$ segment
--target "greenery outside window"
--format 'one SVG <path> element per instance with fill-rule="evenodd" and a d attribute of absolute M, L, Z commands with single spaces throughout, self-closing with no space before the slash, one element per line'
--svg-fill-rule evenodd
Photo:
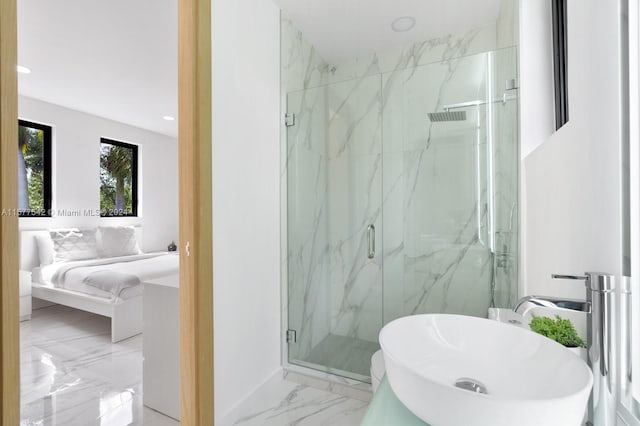
<path fill-rule="evenodd" d="M 138 192 L 138 146 L 101 137 L 100 154 L 100 216 L 105 217 L 137 216 Z"/>
<path fill-rule="evenodd" d="M 23 120 L 19 120 L 18 145 L 18 214 L 22 217 L 51 217 L 51 151 L 52 127 Z"/>

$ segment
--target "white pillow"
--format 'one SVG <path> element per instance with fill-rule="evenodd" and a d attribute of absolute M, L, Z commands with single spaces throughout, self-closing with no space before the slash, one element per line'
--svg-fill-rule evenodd
<path fill-rule="evenodd" d="M 54 243 L 49 234 L 44 235 L 36 235 L 35 237 L 38 251 L 38 255 L 40 262 L 41 266 L 52 264 L 54 259 Z"/>
<path fill-rule="evenodd" d="M 96 237 L 96 231 L 93 229 L 80 230 L 76 228 L 68 229 L 50 230 L 50 235 L 54 248 L 54 261 L 66 261 L 81 260 L 97 258 Z"/>
<path fill-rule="evenodd" d="M 99 253 L 101 257 L 114 257 L 140 254 L 141 252 L 137 241 L 134 227 L 130 226 L 116 226 L 114 227 L 99 227 L 100 237 L 100 241 L 101 241 Z"/>

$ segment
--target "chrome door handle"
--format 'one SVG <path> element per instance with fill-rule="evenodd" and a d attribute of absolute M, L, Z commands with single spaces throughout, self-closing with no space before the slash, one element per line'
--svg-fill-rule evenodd
<path fill-rule="evenodd" d="M 368 248 L 368 258 L 372 260 L 375 256 L 375 228 L 373 224 L 369 224 L 367 228 Z"/>

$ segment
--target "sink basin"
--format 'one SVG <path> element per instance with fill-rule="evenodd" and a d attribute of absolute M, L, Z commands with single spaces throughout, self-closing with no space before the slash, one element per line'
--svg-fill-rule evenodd
<path fill-rule="evenodd" d="M 379 336 L 389 382 L 398 399 L 418 417 L 432 426 L 541 426 L 579 426 L 583 418 L 593 380 L 590 370 L 582 360 L 559 344 L 533 332 L 496 321 L 459 315 L 438 315 L 409 316 L 395 320 L 384 327 Z"/>

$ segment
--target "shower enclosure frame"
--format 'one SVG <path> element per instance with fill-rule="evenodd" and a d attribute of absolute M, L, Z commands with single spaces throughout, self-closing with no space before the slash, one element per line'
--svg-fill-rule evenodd
<path fill-rule="evenodd" d="M 287 96 L 289 92 L 283 90 L 281 94 L 281 164 L 280 168 L 281 176 L 281 260 L 281 319 L 282 329 L 281 348 L 282 364 L 286 372 L 291 372 L 330 381 L 341 386 L 357 390 L 363 383 L 355 379 L 349 378 L 290 362 L 289 357 L 289 339 L 294 337 L 288 333 L 289 325 L 288 287 L 289 283 L 288 256 L 288 243 L 289 239 L 288 230 L 288 184 L 287 165 L 288 157 L 287 132 L 288 128 L 285 116 L 287 112 Z M 522 269 L 520 263 L 520 255 L 514 259 L 517 270 L 516 281 L 517 279 L 516 294 L 520 293 Z M 518 164 L 516 177 L 517 199 L 517 206 L 521 205 L 521 193 L 520 170 Z M 520 230 L 520 207 L 514 212 L 512 211 L 514 225 Z M 512 249 L 520 254 L 522 242 L 521 234 L 518 236 L 516 246 Z M 516 117 L 519 124 L 519 96 L 516 101 L 517 108 Z M 518 124 L 515 138 L 520 139 L 520 129 Z M 519 159 L 519 146 L 516 152 Z M 516 50 L 516 65 L 517 63 L 517 47 Z M 452 108 L 457 105 L 450 105 Z M 519 235 L 522 231 L 517 231 Z M 478 107 L 481 105 L 472 105 Z"/>

